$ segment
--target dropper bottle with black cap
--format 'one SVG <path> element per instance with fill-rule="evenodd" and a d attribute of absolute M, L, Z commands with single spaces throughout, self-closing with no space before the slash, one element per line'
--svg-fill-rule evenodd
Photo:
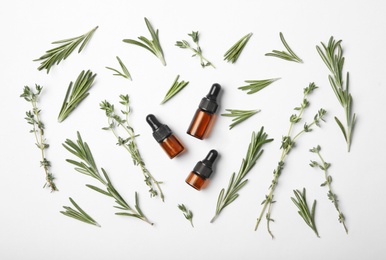
<path fill-rule="evenodd" d="M 164 124 L 161 124 L 154 115 L 150 114 L 146 117 L 146 120 L 151 127 L 153 131 L 153 136 L 167 154 L 168 155 L 170 159 L 172 159 L 184 151 L 184 147 L 181 143 L 176 137 L 168 126 Z"/>
<path fill-rule="evenodd" d="M 202 99 L 196 112 L 187 131 L 188 134 L 192 136 L 202 140 L 208 136 L 212 127 L 216 116 L 215 113 L 218 107 L 217 100 L 218 95 L 222 87 L 217 83 L 212 85 L 212 86 L 208 94 Z"/>
<path fill-rule="evenodd" d="M 213 164 L 218 156 L 218 152 L 215 150 L 210 150 L 207 156 L 206 156 L 204 160 L 198 162 L 191 173 L 187 176 L 186 183 L 188 184 L 197 190 L 199 190 L 203 189 L 207 186 L 209 182 L 209 178 L 211 175 L 213 171 L 212 166 L 213 168 Z"/>

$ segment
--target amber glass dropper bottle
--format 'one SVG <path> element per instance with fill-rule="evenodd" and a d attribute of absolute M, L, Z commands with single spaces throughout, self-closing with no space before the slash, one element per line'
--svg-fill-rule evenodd
<path fill-rule="evenodd" d="M 170 159 L 172 159 L 184 151 L 185 148 L 172 132 L 170 128 L 166 125 L 165 124 L 161 124 L 154 115 L 150 114 L 146 117 L 146 120 L 151 127 L 153 131 L 153 136 L 167 154 L 168 155 Z"/>
<path fill-rule="evenodd" d="M 192 136 L 202 140 L 208 136 L 212 127 L 216 116 L 215 113 L 218 107 L 217 100 L 218 95 L 222 87 L 217 83 L 212 85 L 212 86 L 208 94 L 202 99 L 196 112 L 187 131 L 188 134 Z"/>
<path fill-rule="evenodd" d="M 208 154 L 205 158 L 204 160 L 198 162 L 191 173 L 187 176 L 186 183 L 188 184 L 197 190 L 199 190 L 203 189 L 207 186 L 209 182 L 209 178 L 213 172 L 212 168 L 215 161 L 219 153 L 215 150 L 210 150 Z"/>

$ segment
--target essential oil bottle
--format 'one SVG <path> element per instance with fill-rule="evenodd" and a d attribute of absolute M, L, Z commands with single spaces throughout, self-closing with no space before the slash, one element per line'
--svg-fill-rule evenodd
<path fill-rule="evenodd" d="M 188 134 L 201 140 L 207 137 L 211 129 L 215 119 L 215 113 L 218 107 L 217 101 L 217 97 L 222 87 L 217 83 L 212 85 L 212 86 L 208 94 L 202 99 L 196 112 L 187 131 Z"/>
<path fill-rule="evenodd" d="M 168 155 L 170 159 L 172 159 L 184 151 L 184 147 L 181 143 L 175 136 L 167 125 L 163 124 L 161 124 L 153 114 L 149 114 L 146 118 L 146 120 L 151 127 L 153 131 L 153 136 L 167 154 Z"/>
<path fill-rule="evenodd" d="M 209 182 L 209 178 L 213 171 L 212 168 L 213 164 L 218 156 L 218 152 L 215 150 L 210 150 L 208 154 L 205 158 L 204 160 L 198 162 L 191 173 L 187 176 L 186 183 L 188 184 L 197 190 L 199 190 L 203 189 L 207 186 Z"/>

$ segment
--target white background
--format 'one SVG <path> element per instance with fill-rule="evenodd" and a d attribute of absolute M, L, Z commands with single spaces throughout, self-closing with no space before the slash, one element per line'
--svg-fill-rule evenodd
<path fill-rule="evenodd" d="M 382 1 L 73 1 L 9 1 L 0 8 L 1 47 L 0 52 L 1 120 L 0 209 L 0 259 L 291 259 L 382 259 L 385 228 L 385 184 L 384 155 L 386 122 L 383 114 L 385 93 L 385 5 Z M 304 115 L 304 120 L 294 131 L 299 131 L 305 121 L 310 122 L 318 109 L 322 107 L 329 111 L 324 125 L 299 139 L 296 147 L 289 155 L 275 195 L 277 202 L 272 209 L 272 230 L 276 237 L 273 241 L 267 232 L 264 219 L 255 233 L 254 226 L 280 154 L 280 138 L 287 133 L 292 109 L 301 102 L 303 88 L 313 81 L 320 87 L 309 98 L 311 105 Z M 135 190 L 139 193 L 141 209 L 155 225 L 151 226 L 137 219 L 115 216 L 112 200 L 86 188 L 85 184 L 99 185 L 94 180 L 77 172 L 64 159 L 73 158 L 61 145 L 67 137 L 75 141 L 78 130 L 91 148 L 98 166 L 106 169 L 117 188 L 129 203 L 133 204 Z M 105 99 L 119 107 L 119 94 L 130 94 L 132 110 L 131 122 L 138 135 L 137 142 L 146 165 L 157 179 L 164 181 L 165 202 L 149 196 L 139 168 L 133 165 L 129 154 L 117 145 L 112 133 L 101 130 L 107 119 L 98 104 Z M 351 152 L 347 153 L 343 137 L 332 116 L 337 116 L 344 121 L 344 114 L 328 82 L 328 71 L 314 48 L 320 41 L 327 42 L 331 35 L 341 40 L 346 60 L 344 70 L 350 72 L 350 86 L 358 119 Z M 185 133 L 198 104 L 215 81 L 223 86 L 218 114 L 223 113 L 226 108 L 247 109 L 262 109 L 260 113 L 229 131 L 230 118 L 219 117 L 209 138 L 203 141 L 194 139 Z M 252 131 L 258 131 L 262 125 L 275 141 L 264 147 L 265 152 L 248 176 L 249 182 L 239 193 L 239 198 L 223 211 L 215 223 L 210 224 L 220 190 L 227 185 L 232 172 L 237 171 L 246 152 Z M 43 169 L 38 166 L 40 158 L 27 124 L 23 118 L 30 105 L 19 97 L 25 84 L 33 87 L 35 83 L 45 86 L 39 103 L 46 128 L 46 137 L 50 147 L 47 152 L 59 191 L 54 193 L 42 188 L 44 181 Z M 83 34 L 96 26 L 100 26 L 82 53 L 74 53 L 48 73 L 36 70 L 40 63 L 32 61 L 54 46 L 50 42 Z M 89 96 L 63 123 L 58 123 L 56 119 L 69 82 L 75 80 L 81 70 L 89 69 L 98 74 Z M 151 112 L 172 128 L 189 150 L 181 156 L 170 161 L 151 135 L 151 130 L 144 119 Z M 327 190 L 320 187 L 324 177 L 322 171 L 310 168 L 308 162 L 317 158 L 307 150 L 318 144 L 322 145 L 322 155 L 332 165 L 330 172 L 349 231 L 347 236 L 337 218 L 337 213 L 326 196 Z M 184 180 L 197 162 L 213 147 L 221 153 L 208 189 L 199 192 L 186 185 Z M 317 238 L 304 223 L 290 199 L 293 189 L 307 188 L 309 201 L 317 199 L 316 221 L 321 238 Z M 124 38 L 149 37 L 144 21 L 145 16 L 160 32 L 160 41 L 165 53 L 166 67 L 146 50 L 121 42 Z M 198 30 L 204 55 L 216 65 L 216 69 L 209 67 L 202 69 L 197 58 L 191 58 L 191 52 L 173 46 L 177 40 L 190 40 L 186 33 Z M 70 219 L 58 213 L 71 197 L 101 224 L 99 228 Z M 305 62 L 299 64 L 263 55 L 273 49 L 283 50 L 278 33 L 283 32 L 288 43 Z M 253 35 L 236 64 L 223 62 L 223 55 L 232 44 L 250 31 Z M 249 95 L 237 89 L 248 79 L 265 79 L 275 77 L 282 78 L 257 94 Z M 178 73 L 181 80 L 190 81 L 189 85 L 165 105 L 159 104 Z M 118 54 L 133 75 L 133 82 L 112 75 L 104 66 L 119 68 L 115 58 Z M 176 206 L 182 202 L 193 211 L 195 228 L 191 227 Z"/>

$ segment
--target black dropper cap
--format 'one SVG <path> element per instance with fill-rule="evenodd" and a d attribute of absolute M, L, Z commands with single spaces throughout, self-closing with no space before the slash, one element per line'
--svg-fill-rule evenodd
<path fill-rule="evenodd" d="M 209 152 L 205 158 L 204 160 L 198 162 L 194 168 L 193 171 L 194 172 L 206 179 L 207 178 L 209 178 L 213 171 L 212 168 L 213 164 L 218 156 L 218 152 L 215 150 L 213 149 L 209 151 Z"/>
<path fill-rule="evenodd" d="M 199 108 L 209 113 L 214 114 L 216 111 L 218 107 L 217 100 L 218 95 L 221 89 L 221 88 L 220 84 L 216 83 L 214 83 L 211 88 L 209 92 L 201 101 L 199 105 Z"/>
<path fill-rule="evenodd" d="M 161 124 L 153 114 L 149 114 L 146 118 L 146 120 L 151 127 L 153 131 L 153 136 L 157 142 L 161 142 L 172 134 L 172 132 L 170 128 L 166 125 L 165 124 Z"/>

